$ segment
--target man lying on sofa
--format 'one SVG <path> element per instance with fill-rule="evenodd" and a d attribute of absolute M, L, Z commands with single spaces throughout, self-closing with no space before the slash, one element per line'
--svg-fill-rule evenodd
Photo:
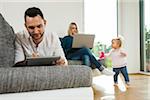
<path fill-rule="evenodd" d="M 27 30 L 22 31 L 22 32 L 15 34 L 17 35 L 15 43 L 16 48 L 15 51 L 15 63 L 17 64 L 21 63 L 25 61 L 25 58 L 30 57 L 42 57 L 54 56 L 58 56 L 62 57 L 58 60 L 56 62 L 57 65 L 67 65 L 67 61 L 66 59 L 62 48 L 58 37 L 57 34 L 51 33 L 47 33 L 45 32 L 46 20 L 45 21 L 42 11 L 38 8 L 34 7 L 30 7 L 32 8 L 28 8 L 25 12 L 24 17 L 25 22 L 25 26 Z"/>

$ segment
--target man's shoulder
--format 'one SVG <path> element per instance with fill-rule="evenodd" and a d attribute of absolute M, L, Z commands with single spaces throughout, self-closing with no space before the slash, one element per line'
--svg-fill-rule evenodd
<path fill-rule="evenodd" d="M 55 34 L 54 32 L 48 32 L 46 31 L 44 32 L 45 36 L 51 36 Z"/>
<path fill-rule="evenodd" d="M 24 30 L 16 33 L 17 38 L 23 38 L 24 39 L 29 37 L 29 35 L 27 31 Z"/>
<path fill-rule="evenodd" d="M 57 37 L 57 34 L 53 32 L 45 32 L 44 35 L 45 38 L 49 40 L 54 39 L 58 38 Z"/>

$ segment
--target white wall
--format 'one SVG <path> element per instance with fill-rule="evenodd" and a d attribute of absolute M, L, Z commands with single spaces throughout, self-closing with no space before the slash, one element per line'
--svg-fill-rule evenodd
<path fill-rule="evenodd" d="M 67 28 L 68 30 L 69 23 L 73 21 L 77 23 L 80 31 L 83 31 L 84 29 L 83 22 L 84 24 L 84 14 L 83 12 L 84 8 L 83 4 L 84 6 L 83 0 L 0 0 L 0 11 L 10 25 L 14 28 L 15 32 L 17 32 L 23 30 L 24 26 L 24 13 L 27 8 L 35 6 L 40 8 L 43 12 L 46 20 L 48 21 L 47 26 L 47 30 L 51 32 L 55 32 L 58 33 L 59 36 L 64 36 L 64 33 L 67 33 Z"/>
<path fill-rule="evenodd" d="M 119 10 L 118 15 L 119 13 L 118 27 L 119 31 L 118 29 L 119 34 L 122 34 L 124 36 L 125 40 L 125 44 L 124 46 L 128 54 L 128 69 L 129 73 L 136 73 L 140 71 L 140 36 L 139 38 L 140 33 L 139 18 L 139 0 L 119 0 Z"/>
<path fill-rule="evenodd" d="M 78 22 L 77 23 L 79 27 L 79 31 L 83 32 L 84 30 L 84 0 L 25 0 L 0 0 L 0 11 L 8 22 L 12 25 L 15 30 L 15 32 L 22 30 L 24 22 L 23 15 L 24 17 L 24 12 L 28 7 L 35 6 L 40 7 L 43 12 L 45 16 L 45 17 L 48 21 L 48 24 L 47 29 L 50 31 L 59 33 L 60 37 L 61 36 L 65 35 L 60 33 L 66 33 L 68 26 L 68 24 L 72 21 Z M 139 0 L 118 0 L 119 2 L 119 6 L 118 19 L 119 17 L 118 24 L 118 33 L 123 35 L 125 39 L 125 44 L 124 46 L 127 51 L 128 55 L 128 69 L 129 73 L 136 73 L 140 71 L 140 49 L 139 30 Z"/>

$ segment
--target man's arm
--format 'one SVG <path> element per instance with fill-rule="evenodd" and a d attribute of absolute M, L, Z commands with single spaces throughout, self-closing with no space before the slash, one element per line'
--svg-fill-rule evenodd
<path fill-rule="evenodd" d="M 60 60 L 57 61 L 57 64 L 60 65 L 68 65 L 67 59 L 66 58 L 64 54 L 64 52 L 61 45 L 60 41 L 57 35 L 58 34 L 53 34 L 53 38 L 55 39 L 53 39 L 55 42 L 54 41 L 55 45 L 54 43 L 55 47 L 54 51 L 55 53 L 54 52 L 55 56 L 61 56 Z"/>
<path fill-rule="evenodd" d="M 21 62 L 25 60 L 25 58 L 23 50 L 21 43 L 21 41 L 20 41 L 18 36 L 16 36 L 15 45 L 15 64 L 19 62 Z"/>

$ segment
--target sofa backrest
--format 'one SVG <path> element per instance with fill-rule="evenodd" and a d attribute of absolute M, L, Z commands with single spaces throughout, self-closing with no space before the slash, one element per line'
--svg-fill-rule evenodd
<path fill-rule="evenodd" d="M 0 67 L 12 67 L 14 63 L 15 52 L 14 48 L 15 50 L 14 42 L 15 44 L 15 35 L 13 29 L 5 20 L 1 14 L 0 15 Z"/>

